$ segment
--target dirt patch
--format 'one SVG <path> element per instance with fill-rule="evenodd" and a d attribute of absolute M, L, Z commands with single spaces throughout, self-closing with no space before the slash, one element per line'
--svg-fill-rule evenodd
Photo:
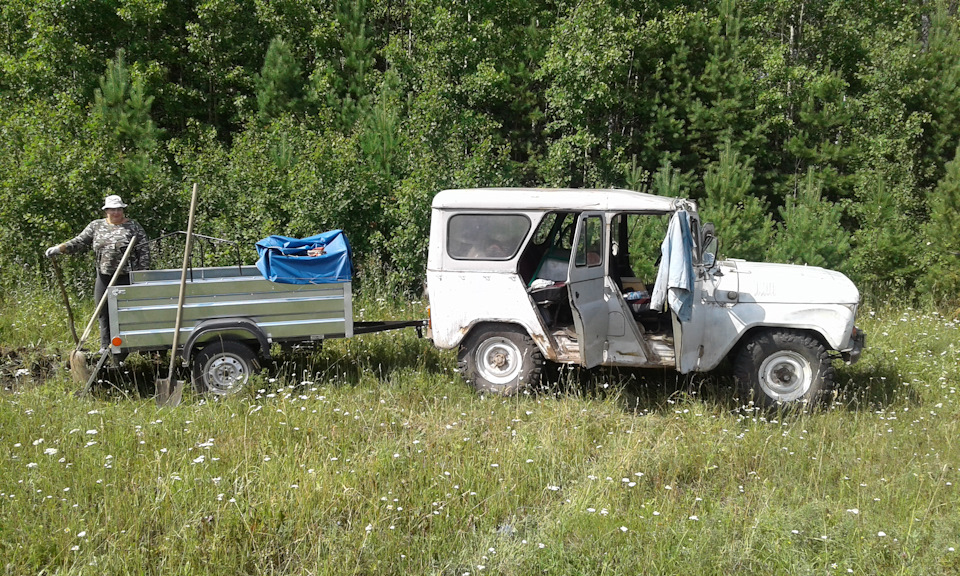
<path fill-rule="evenodd" d="M 26 347 L 12 348 L 0 347 L 0 389 L 6 392 L 12 392 L 20 390 L 25 387 L 42 384 L 63 368 L 62 360 L 57 356 L 50 356 L 36 349 Z"/>

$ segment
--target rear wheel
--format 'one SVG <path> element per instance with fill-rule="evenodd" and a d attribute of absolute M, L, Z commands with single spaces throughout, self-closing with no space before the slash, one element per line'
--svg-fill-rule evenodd
<path fill-rule="evenodd" d="M 195 388 L 198 392 L 219 395 L 227 395 L 235 393 L 242 389 L 249 379 L 250 375 L 259 369 L 257 356 L 251 348 L 241 342 L 230 340 L 218 340 L 207 345 L 194 357 L 193 366 L 193 380 Z"/>
<path fill-rule="evenodd" d="M 825 347 L 819 340 L 807 334 L 788 330 L 775 330 L 759 334 L 740 349 L 734 364 L 734 375 L 744 393 L 758 404 L 768 407 L 788 403 L 816 403 L 822 393 L 833 386 L 835 370 Z"/>
<path fill-rule="evenodd" d="M 512 395 L 524 388 L 535 387 L 539 384 L 544 361 L 542 354 L 533 341 L 525 332 L 515 327 L 506 325 L 493 325 L 476 330 L 461 344 L 458 357 L 460 370 L 465 380 L 480 392 L 489 392 L 504 395 Z"/>

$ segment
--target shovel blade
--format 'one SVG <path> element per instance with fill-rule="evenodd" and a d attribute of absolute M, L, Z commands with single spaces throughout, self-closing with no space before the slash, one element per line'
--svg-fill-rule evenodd
<path fill-rule="evenodd" d="M 184 381 L 180 381 L 178 380 L 172 384 L 172 388 L 169 395 L 166 405 L 171 406 L 177 406 L 181 403 L 182 399 L 183 389 L 184 385 Z"/>
<path fill-rule="evenodd" d="M 158 407 L 164 406 L 169 398 L 170 394 L 170 378 L 165 378 L 163 379 L 156 379 L 155 384 L 157 393 L 156 398 L 156 402 Z"/>
<path fill-rule="evenodd" d="M 110 353 L 108 349 L 102 354 L 93 371 L 89 372 L 89 376 L 83 388 L 74 393 L 74 396 L 78 398 L 85 396 L 90 390 L 105 362 Z M 77 352 L 70 360 L 74 362 L 78 362 L 78 355 L 83 361 L 84 370 L 86 369 L 85 358 L 81 353 Z"/>
<path fill-rule="evenodd" d="M 68 361 L 72 378 L 75 383 L 79 384 L 83 384 L 87 382 L 91 375 L 89 367 L 87 365 L 87 359 L 85 354 L 78 350 L 72 351 Z"/>
<path fill-rule="evenodd" d="M 181 402 L 184 382 L 182 381 L 166 378 L 156 380 L 156 387 L 157 391 L 156 402 L 158 407 L 171 406 L 178 406 Z"/>

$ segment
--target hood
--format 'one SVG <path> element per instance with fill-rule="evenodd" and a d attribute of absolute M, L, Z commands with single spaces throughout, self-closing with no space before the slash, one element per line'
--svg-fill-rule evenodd
<path fill-rule="evenodd" d="M 859 300 L 859 292 L 853 282 L 842 273 L 813 266 L 749 262 L 738 260 L 723 261 L 724 265 L 734 269 L 739 282 L 739 298 L 741 302 L 776 303 L 840 304 L 857 304 Z"/>

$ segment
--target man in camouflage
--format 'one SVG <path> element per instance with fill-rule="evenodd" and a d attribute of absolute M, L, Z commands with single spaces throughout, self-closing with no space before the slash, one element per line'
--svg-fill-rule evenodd
<path fill-rule="evenodd" d="M 123 211 L 127 206 L 118 195 L 107 195 L 104 204 L 105 218 L 92 221 L 78 236 L 66 242 L 48 248 L 45 253 L 47 257 L 53 257 L 59 254 L 74 254 L 93 249 L 95 256 L 96 273 L 95 300 L 98 304 L 132 239 L 136 239 L 136 243 L 131 254 L 117 278 L 116 285 L 129 285 L 129 271 L 147 269 L 150 265 L 150 256 L 147 236 L 143 228 L 134 220 L 126 218 Z M 109 312 L 105 306 L 99 316 L 101 350 L 110 346 L 109 329 Z"/>

